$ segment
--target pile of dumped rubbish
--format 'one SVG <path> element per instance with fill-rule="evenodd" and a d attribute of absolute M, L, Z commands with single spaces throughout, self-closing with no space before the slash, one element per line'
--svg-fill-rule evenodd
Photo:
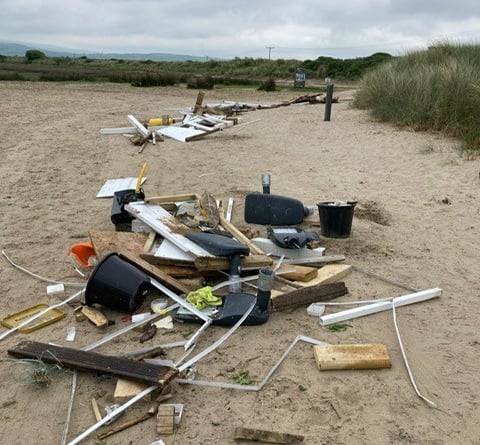
<path fill-rule="evenodd" d="M 249 230 L 241 230 L 230 221 L 235 203 L 231 197 L 225 204 L 208 192 L 148 197 L 141 186 L 146 178 L 146 164 L 137 177 L 109 180 L 100 188 L 97 198 L 113 200 L 109 216 L 113 229 L 109 231 L 91 231 L 89 240 L 70 246 L 70 254 L 81 279 L 75 283 L 50 282 L 46 294 L 63 296 L 66 288 L 77 286 L 79 290 L 55 305 L 39 305 L 5 316 L 1 324 L 8 329 L 0 334 L 0 340 L 17 332 L 29 334 L 49 325 L 68 319 L 69 327 L 66 342 L 75 339 L 75 324 L 89 320 L 93 328 L 105 334 L 97 341 L 80 349 L 26 339 L 7 351 L 11 356 L 39 360 L 74 369 L 72 403 L 75 393 L 77 371 L 113 374 L 116 378 L 115 400 L 106 407 L 103 415 L 98 405 L 92 401 L 97 422 L 79 436 L 67 442 L 71 405 L 68 410 L 63 443 L 77 444 L 108 424 L 108 428 L 97 435 L 100 440 L 141 422 L 154 419 L 159 444 L 180 427 L 184 404 L 169 403 L 171 382 L 260 392 L 299 341 L 313 345 L 313 358 L 321 371 L 339 372 L 344 369 L 378 369 L 392 366 L 388 351 L 384 344 L 330 344 L 299 334 L 260 384 L 199 382 L 192 371 L 194 365 L 216 349 L 240 328 L 268 323 L 271 313 L 302 308 L 323 327 L 440 296 L 440 288 L 417 291 L 399 297 L 353 303 L 353 309 L 330 311 L 329 301 L 349 294 L 344 279 L 353 269 L 343 254 L 331 254 L 322 246 L 322 238 L 350 238 L 356 202 L 335 200 L 306 205 L 297 198 L 270 193 L 270 175 L 267 172 L 261 178 L 262 192 L 246 193 L 243 218 Z M 294 443 L 303 439 L 302 435 L 237 427 L 233 438 L 271 443 Z M 142 333 L 139 340 L 143 347 L 121 355 L 103 355 L 91 351 L 132 330 Z M 172 329 L 177 323 L 190 323 L 196 330 L 189 338 L 167 344 L 158 343 L 158 332 Z M 214 127 L 232 122 L 231 118 L 202 114 L 194 118 L 188 116 L 188 128 L 205 131 L 198 126 L 208 122 Z M 192 352 L 199 339 L 213 325 L 222 326 L 225 333 L 201 352 Z M 144 415 L 123 422 L 119 417 L 127 408 L 151 395 L 151 405 Z M 130 121 L 146 142 L 153 134 L 164 134 L 171 125 L 162 126 L 164 133 L 152 132 L 132 117 Z M 183 348 L 184 354 L 174 360 L 168 358 L 168 350 Z M 431 406 L 435 404 L 418 391 L 411 373 L 408 374 L 418 396 Z M 121 328 L 103 313 L 106 309 L 116 314 Z M 11 264 L 24 272 L 29 272 L 2 253 Z M 408 365 L 397 326 L 395 326 L 405 362 Z"/>

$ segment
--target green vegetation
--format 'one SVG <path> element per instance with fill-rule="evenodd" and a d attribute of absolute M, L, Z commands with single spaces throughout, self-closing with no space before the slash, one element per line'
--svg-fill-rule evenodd
<path fill-rule="evenodd" d="M 33 49 L 31 50 L 27 50 L 25 54 L 25 57 L 28 62 L 32 62 L 32 61 L 40 59 L 45 58 L 45 54 L 42 51 Z"/>
<path fill-rule="evenodd" d="M 362 78 L 353 105 L 363 109 L 369 109 L 373 117 L 380 120 L 411 127 L 415 129 L 441 131 L 450 136 L 459 137 L 463 142 L 459 150 L 468 158 L 480 154 L 480 44 L 467 44 L 457 45 L 443 42 L 424 51 L 413 52 L 377 67 Z"/>
<path fill-rule="evenodd" d="M 296 68 L 304 68 L 307 78 L 307 85 L 312 82 L 323 83 L 326 76 L 336 81 L 346 81 L 357 80 L 366 71 L 391 58 L 388 54 L 378 53 L 368 57 L 341 60 L 328 57 L 319 57 L 315 60 L 275 60 L 244 58 L 237 58 L 230 60 L 155 62 L 151 60 L 93 59 L 83 56 L 77 58 L 69 57 L 47 57 L 39 50 L 27 50 L 25 57 L 11 56 L 0 56 L 0 80 L 13 78 L 11 74 L 6 77 L 5 72 L 16 73 L 15 78 L 19 80 L 68 81 L 98 81 L 125 82 L 137 86 L 162 86 L 183 83 L 192 88 L 210 89 L 217 85 L 227 86 L 234 85 L 243 85 L 274 92 L 279 81 L 292 82 Z"/>

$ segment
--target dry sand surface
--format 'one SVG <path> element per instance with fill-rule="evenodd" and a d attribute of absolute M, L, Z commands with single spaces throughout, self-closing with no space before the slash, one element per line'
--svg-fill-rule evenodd
<path fill-rule="evenodd" d="M 110 220 L 111 200 L 94 198 L 106 179 L 137 175 L 142 163 L 148 163 L 145 193 L 151 196 L 209 191 L 218 199 L 235 198 L 232 223 L 243 229 L 247 227 L 243 217 L 243 198 L 248 192 L 261 190 L 261 173 L 271 173 L 272 193 L 295 197 L 308 205 L 334 199 L 358 201 L 350 238 L 321 240 L 328 254 L 345 254 L 347 263 L 413 289 L 442 288 L 441 298 L 397 309 L 398 324 L 410 365 L 420 392 L 439 406 L 433 410 L 415 394 L 406 372 L 390 311 L 349 321 L 346 332 L 331 332 L 302 309 L 273 313 L 265 325 L 240 328 L 227 342 L 196 365 L 196 379 L 229 383 L 233 375 L 247 370 L 253 379 L 260 382 L 299 334 L 332 343 L 385 343 L 391 355 L 392 369 L 320 372 L 316 366 L 311 345 L 299 343 L 260 393 L 172 384 L 173 403 L 184 403 L 184 417 L 174 436 L 161 436 L 166 444 L 233 444 L 234 427 L 241 426 L 305 435 L 304 444 L 480 444 L 480 385 L 479 280 L 480 160 L 464 161 L 455 150 L 456 142 L 437 134 L 420 133 L 370 121 L 366 112 L 350 108 L 351 91 L 339 93 L 340 102 L 333 106 L 331 122 L 324 122 L 324 105 L 300 105 L 243 113 L 244 122 L 259 121 L 185 144 L 171 140 L 147 146 L 142 153 L 122 136 L 100 136 L 100 128 L 128 126 L 128 113 L 142 120 L 169 112 L 178 117 L 178 111 L 195 103 L 197 91 L 180 88 L 137 88 L 115 84 L 0 83 L 1 210 L 2 216 L 0 247 L 17 263 L 42 276 L 58 280 L 79 280 L 66 251 L 74 244 L 88 239 L 89 230 L 115 230 Z M 100 332 L 91 323 L 77 323 L 69 306 L 62 321 L 29 334 L 13 333 L 1 342 L 0 443 L 13 445 L 61 443 L 73 379 L 68 371 L 54 375 L 49 386 L 41 388 L 22 384 L 21 375 L 26 367 L 9 360 L 6 350 L 27 339 L 81 348 L 124 326 L 120 313 L 106 312 L 117 323 Z M 38 303 L 58 304 L 59 296 L 46 296 L 46 284 L 12 267 L 2 255 L 0 263 L 1 318 Z M 72 440 L 95 422 L 90 402 L 95 397 L 101 408 L 112 403 L 116 379 L 81 371 L 74 400 L 68 439 Z M 400 296 L 411 291 L 355 270 L 345 281 L 350 293 L 339 301 Z M 199 326 L 175 324 L 174 333 L 160 334 L 141 346 L 138 332 L 129 332 L 96 350 L 107 355 L 186 338 Z M 254 103 L 273 103 L 292 98 L 292 92 L 264 93 L 246 89 L 221 89 L 206 92 L 207 103 L 223 99 Z M 105 440 L 107 444 L 149 444 L 158 438 L 153 418 Z M 195 352 L 201 351 L 224 333 L 226 328 L 210 327 L 200 340 Z M 124 421 L 144 413 L 148 404 L 137 404 L 122 417 Z M 74 344 L 65 340 L 69 325 L 77 328 Z M 99 443 L 95 433 L 82 443 Z M 173 349 L 168 356 L 175 360 L 182 352 Z M 67 287 L 67 296 L 76 291 Z"/>

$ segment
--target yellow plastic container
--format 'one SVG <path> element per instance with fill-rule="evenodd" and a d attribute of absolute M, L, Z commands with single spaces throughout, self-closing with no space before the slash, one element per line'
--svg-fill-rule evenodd
<path fill-rule="evenodd" d="M 158 118 L 153 118 L 149 120 L 148 125 L 151 126 L 161 126 L 170 125 L 174 123 L 175 123 L 175 121 L 172 117 L 168 116 L 164 117 Z"/>

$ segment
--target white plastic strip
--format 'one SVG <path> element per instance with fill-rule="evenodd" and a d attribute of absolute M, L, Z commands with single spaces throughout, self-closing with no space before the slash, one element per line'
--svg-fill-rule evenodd
<path fill-rule="evenodd" d="M 262 382 L 258 385 L 247 385 L 233 384 L 221 382 L 213 382 L 184 379 L 176 379 L 176 382 L 181 383 L 201 386 L 214 387 L 226 389 L 233 389 L 247 391 L 260 391 L 267 383 L 272 376 L 283 362 L 292 349 L 293 349 L 298 342 L 302 341 L 310 344 L 317 345 L 327 344 L 325 342 L 301 335 L 298 335 L 279 360 L 271 369 Z"/>
<path fill-rule="evenodd" d="M 75 445 L 79 443 L 99 428 L 118 415 L 150 393 L 154 391 L 159 387 L 156 386 L 150 386 L 129 400 L 127 402 L 111 412 L 104 417 L 98 422 L 92 426 L 69 443 L 68 445 Z"/>
<path fill-rule="evenodd" d="M 420 392 L 416 384 L 411 370 L 409 364 L 400 334 L 397 322 L 396 313 L 396 305 L 394 300 L 392 303 L 392 308 L 393 320 L 398 341 L 401 351 L 405 366 L 411 383 L 418 397 L 425 401 L 431 408 L 438 408 L 437 404 L 420 393 Z"/>
<path fill-rule="evenodd" d="M 30 271 L 19 265 L 13 262 L 8 256 L 4 250 L 2 250 L 2 254 L 7 260 L 11 265 L 29 275 L 33 277 L 42 281 L 54 284 L 62 284 L 66 286 L 81 288 L 85 288 L 85 283 L 75 282 L 64 282 L 58 281 L 43 277 Z"/>
<path fill-rule="evenodd" d="M 250 314 L 256 305 L 256 301 L 254 301 L 247 310 L 243 316 L 239 319 L 237 323 L 233 326 L 219 339 L 210 346 L 181 366 L 178 369 L 180 373 L 187 369 L 213 351 L 231 336 L 240 326 Z"/>
<path fill-rule="evenodd" d="M 326 326 L 355 318 L 391 309 L 395 304 L 395 307 L 399 307 L 428 300 L 440 296 L 443 291 L 439 288 L 434 288 L 394 298 L 390 300 L 381 301 L 360 307 L 347 310 L 333 314 L 320 316 L 320 323 L 322 326 Z"/>

